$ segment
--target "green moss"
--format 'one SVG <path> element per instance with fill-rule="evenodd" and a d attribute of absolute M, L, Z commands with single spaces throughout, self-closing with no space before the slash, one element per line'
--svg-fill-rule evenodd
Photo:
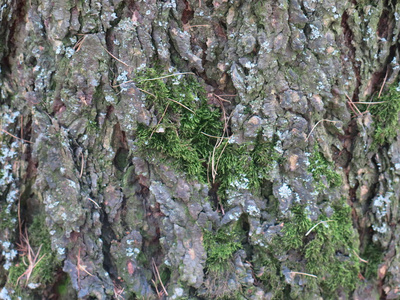
<path fill-rule="evenodd" d="M 237 188 L 250 188 L 257 193 L 259 192 L 264 180 L 271 179 L 270 174 L 275 165 L 280 159 L 280 157 L 274 148 L 275 142 L 265 141 L 261 135 L 259 134 L 254 144 L 247 143 L 242 145 L 230 144 L 224 150 L 221 156 L 219 150 L 215 157 L 221 157 L 218 164 L 218 173 L 220 184 L 220 196 L 232 187 Z"/>
<path fill-rule="evenodd" d="M 273 292 L 273 299 L 315 299 L 319 297 L 326 299 L 334 299 L 340 293 L 351 293 L 359 282 L 360 263 L 355 253 L 359 247 L 357 235 L 352 226 L 351 209 L 342 198 L 337 205 L 333 206 L 334 212 L 329 219 L 322 214 L 317 221 L 312 221 L 307 214 L 305 207 L 300 205 L 294 206 L 291 210 L 292 215 L 287 220 L 283 220 L 283 228 L 269 244 L 267 249 L 263 247 L 254 247 L 253 262 L 255 272 L 265 289 Z M 299 274 L 287 274 L 290 272 L 301 272 L 317 276 L 317 278 Z M 286 282 L 290 279 L 290 284 Z M 298 282 L 301 277 L 301 283 Z"/>
<path fill-rule="evenodd" d="M 204 91 L 196 80 L 191 75 L 179 80 L 173 77 L 156 80 L 146 80 L 150 78 L 156 78 L 160 76 L 159 72 L 154 69 L 148 69 L 138 76 L 138 87 L 153 95 L 145 94 L 149 104 L 147 109 L 154 109 L 160 123 L 156 128 L 148 127 L 142 124 L 138 124 L 137 141 L 138 146 L 148 157 L 157 156 L 162 159 L 167 160 L 172 159 L 172 163 L 190 176 L 206 182 L 207 176 L 207 170 L 204 166 L 207 162 L 216 140 L 202 133 L 218 136 L 222 133 L 222 123 L 220 119 L 220 112 L 207 104 L 207 99 Z M 169 99 L 179 102 L 179 104 Z"/>
<path fill-rule="evenodd" d="M 207 254 L 206 265 L 207 275 L 204 282 L 205 292 L 204 296 L 208 299 L 242 299 L 240 288 L 234 288 L 228 284 L 230 278 L 235 271 L 233 260 L 234 255 L 237 250 L 242 249 L 242 243 L 244 236 L 244 232 L 241 226 L 241 222 L 237 222 L 230 226 L 226 226 L 219 228 L 216 232 L 204 231 L 203 234 L 203 244 Z"/>
<path fill-rule="evenodd" d="M 242 248 L 242 245 L 240 239 L 240 231 L 236 225 L 233 231 L 231 228 L 225 227 L 221 228 L 215 232 L 204 231 L 203 236 L 203 241 L 204 247 L 207 253 L 207 258 L 206 263 L 208 271 L 220 273 L 224 272 L 229 265 L 229 261 L 231 260 L 233 256 L 236 251 Z"/>
<path fill-rule="evenodd" d="M 39 253 L 36 265 L 29 279 L 29 283 L 40 283 L 44 286 L 49 283 L 55 281 L 55 272 L 58 267 L 60 267 L 60 263 L 56 260 L 56 256 L 51 247 L 50 235 L 49 235 L 44 216 L 36 216 L 28 230 L 29 243 L 35 254 Z M 13 287 L 17 287 L 17 279 L 28 269 L 24 262 L 28 263 L 25 257 L 20 257 L 18 261 L 10 268 L 8 279 L 8 283 Z M 19 286 L 25 285 L 25 276 L 19 282 Z M 41 245 L 40 252 L 39 252 L 39 248 Z M 43 257 L 40 261 L 39 260 L 42 256 Z"/>
<path fill-rule="evenodd" d="M 283 253 L 283 250 L 278 247 L 274 252 L 272 248 L 270 253 L 264 249 L 266 248 L 257 248 L 256 254 L 253 258 L 253 263 L 257 271 L 256 274 L 257 278 L 263 283 L 265 290 L 273 291 L 274 295 L 274 299 L 285 299 L 284 295 L 285 291 L 286 284 L 280 270 L 281 270 L 280 263 L 274 256 L 276 254 Z"/>
<path fill-rule="evenodd" d="M 382 248 L 378 245 L 374 244 L 371 240 L 366 245 L 366 247 L 362 255 L 363 258 L 369 262 L 367 264 L 363 264 L 363 271 L 362 273 L 366 279 L 377 279 L 378 270 L 379 266 L 384 260 L 384 252 Z"/>
<path fill-rule="evenodd" d="M 95 133 L 99 130 L 99 126 L 95 120 L 91 120 L 89 119 L 87 123 L 87 130 L 91 133 Z"/>
<path fill-rule="evenodd" d="M 67 276 L 64 280 L 57 285 L 57 291 L 59 296 L 63 296 L 67 295 L 69 289 L 71 285 L 71 281 L 69 276 Z"/>
<path fill-rule="evenodd" d="M 396 137 L 397 133 L 399 119 L 400 105 L 400 93 L 398 90 L 398 84 L 389 87 L 388 91 L 376 100 L 384 103 L 378 104 L 374 104 L 369 108 L 370 112 L 374 118 L 375 123 L 374 142 L 374 146 L 381 145 L 389 143 Z"/>
<path fill-rule="evenodd" d="M 299 251 L 305 260 L 305 272 L 313 274 L 318 277 L 314 282 L 318 284 L 322 289 L 324 295 L 333 295 L 336 290 L 340 288 L 346 291 L 352 291 L 356 286 L 360 269 L 359 261 L 353 251 L 358 248 L 357 242 L 357 238 L 352 227 L 352 220 L 350 214 L 350 206 L 343 204 L 334 207 L 334 213 L 328 222 L 320 222 L 328 219 L 322 214 L 317 222 L 312 222 L 307 216 L 303 207 L 299 206 L 292 209 L 294 215 L 290 222 L 286 224 L 283 229 L 284 234 L 281 241 L 284 249 L 288 251 L 294 249 Z M 310 232 L 308 231 L 317 224 Z"/>
<path fill-rule="evenodd" d="M 138 124 L 137 139 L 137 144 L 142 152 L 150 160 L 155 156 L 160 159 L 171 163 L 194 179 L 200 180 L 201 182 L 214 181 L 211 175 L 211 161 L 214 161 L 214 166 L 217 172 L 214 184 L 219 187 L 219 194 L 225 199 L 225 191 L 235 184 L 239 184 L 245 188 L 259 189 L 263 180 L 269 178 L 269 174 L 273 167 L 275 162 L 279 157 L 274 149 L 274 142 L 264 140 L 260 133 L 255 142 L 239 145 L 229 143 L 227 139 L 219 147 L 214 149 L 218 139 L 223 133 L 223 124 L 220 110 L 208 104 L 206 94 L 204 90 L 193 76 L 189 75 L 178 80 L 175 76 L 160 79 L 148 80 L 160 77 L 160 71 L 153 69 L 147 69 L 144 73 L 138 74 L 137 85 L 145 94 L 149 110 L 154 110 L 159 124 L 155 127 L 148 127 L 142 124 Z"/>
<path fill-rule="evenodd" d="M 0 205 L 0 230 L 4 231 L 5 230 L 7 229 L 10 230 L 16 227 L 17 214 L 14 210 L 14 206 L 13 206 L 11 211 L 9 212 L 8 213 L 7 206 L 8 206 L 7 203 L 4 203 Z"/>
<path fill-rule="evenodd" d="M 309 160 L 310 164 L 308 170 L 312 175 L 314 179 L 315 183 L 315 187 L 318 192 L 324 191 L 327 187 L 336 187 L 341 185 L 342 181 L 340 174 L 336 173 L 334 163 L 328 161 L 324 156 L 318 149 L 318 145 L 315 145 L 314 150 Z"/>

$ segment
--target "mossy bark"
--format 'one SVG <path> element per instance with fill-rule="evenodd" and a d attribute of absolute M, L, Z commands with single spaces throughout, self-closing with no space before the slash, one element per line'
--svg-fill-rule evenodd
<path fill-rule="evenodd" d="M 158 299 L 317 299 L 396 299 L 400 298 L 399 247 L 400 136 L 398 130 L 400 5 L 394 1 L 222 0 L 80 1 L 4 0 L 0 8 L 0 127 L 0 249 L 0 299 L 35 299 L 41 295 L 48 299 L 56 294 L 61 299 Z M 33 271 L 27 276 L 28 253 Z"/>

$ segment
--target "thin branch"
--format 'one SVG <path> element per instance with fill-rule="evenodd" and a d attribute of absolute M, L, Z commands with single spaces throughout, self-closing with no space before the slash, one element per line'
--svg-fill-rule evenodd
<path fill-rule="evenodd" d="M 378 98 L 380 98 L 382 92 L 387 79 L 388 74 L 389 70 L 388 68 L 383 82 L 378 95 Z"/>
<path fill-rule="evenodd" d="M 314 228 L 316 228 L 319 224 L 323 223 L 324 224 L 328 222 L 332 222 L 336 220 L 327 220 L 325 221 L 321 221 L 312 227 L 305 235 L 306 236 L 308 236 Z"/>
<path fill-rule="evenodd" d="M 160 282 L 161 285 L 166 296 L 167 295 L 168 297 L 168 294 L 162 281 L 157 267 L 155 263 L 154 259 L 152 259 L 153 266 L 159 282 Z"/>
<path fill-rule="evenodd" d="M 155 131 L 163 119 L 165 115 L 170 103 L 167 103 L 167 105 L 160 119 L 157 124 L 154 128 L 149 138 L 150 139 L 151 139 Z"/>
<path fill-rule="evenodd" d="M 229 142 L 227 141 L 224 146 L 217 160 L 215 167 L 215 177 L 216 177 L 219 164 L 221 158 Z M 213 180 L 215 179 L 214 177 Z"/>
<path fill-rule="evenodd" d="M 81 155 L 81 169 L 80 173 L 79 178 L 81 178 L 83 174 L 84 162 L 84 157 L 82 152 L 80 153 Z"/>
<path fill-rule="evenodd" d="M 106 52 L 112 57 L 116 60 L 121 63 L 127 67 L 131 67 L 130 66 L 121 60 L 116 57 L 102 45 L 101 45 Z"/>
<path fill-rule="evenodd" d="M 195 112 L 183 104 L 173 99 L 166 97 L 166 99 L 171 101 L 183 107 L 194 114 L 195 114 Z M 153 94 L 145 90 L 138 88 L 139 90 L 152 96 L 156 98 L 157 97 Z"/>
<path fill-rule="evenodd" d="M 24 139 L 18 137 L 14 135 L 3 129 L 0 129 L 1 131 L 9 135 L 14 138 L 22 141 L 28 143 L 33 144 L 33 142 L 28 141 Z"/>
<path fill-rule="evenodd" d="M 231 103 L 232 102 L 228 100 L 223 98 L 222 96 L 237 96 L 235 95 L 217 95 L 214 93 L 213 92 L 213 96 L 219 100 L 225 102 Z"/>
<path fill-rule="evenodd" d="M 45 254 L 44 254 L 38 259 L 41 249 L 42 245 L 40 245 L 35 255 L 35 253 L 30 244 L 27 230 L 25 227 L 25 233 L 20 236 L 21 240 L 21 241 L 18 245 L 19 250 L 23 253 L 22 255 L 27 257 L 28 261 L 28 264 L 24 263 L 27 267 L 27 268 L 24 273 L 20 276 L 18 278 L 16 282 L 18 284 L 21 279 L 25 276 L 26 277 L 25 282 L 25 286 L 27 286 L 34 269 L 37 265 L 45 256 Z"/>
<path fill-rule="evenodd" d="M 206 134 L 208 133 L 201 132 L 201 134 L 202 134 L 209 137 L 213 138 L 222 139 L 230 139 L 230 137 L 222 137 Z"/>
<path fill-rule="evenodd" d="M 81 258 L 80 256 L 81 248 L 79 248 L 77 258 L 77 271 L 78 279 L 78 283 L 80 286 L 80 281 L 79 283 L 80 277 L 80 271 L 84 271 L 87 274 L 92 277 L 94 277 L 94 275 L 90 273 L 90 272 L 86 270 L 87 266 L 82 264 L 81 263 Z"/>
<path fill-rule="evenodd" d="M 289 272 L 292 274 L 297 275 L 295 274 L 303 275 L 315 278 L 319 278 L 315 275 L 302 272 Z"/>
<path fill-rule="evenodd" d="M 347 93 L 345 94 L 348 99 L 348 104 L 349 102 L 350 107 L 357 116 L 361 116 L 362 114 L 358 108 L 353 102 L 351 98 L 347 95 Z"/>
<path fill-rule="evenodd" d="M 159 292 L 156 282 L 152 279 L 151 280 L 156 290 L 157 295 L 159 299 L 163 296 L 163 294 Z"/>
<path fill-rule="evenodd" d="M 307 142 L 312 133 L 319 123 L 324 122 L 324 121 L 327 122 L 335 123 L 338 121 L 326 120 L 328 119 L 324 119 L 320 120 L 314 125 L 312 129 L 308 135 L 306 139 Z"/>
<path fill-rule="evenodd" d="M 196 75 L 192 72 L 184 72 L 180 73 L 175 73 L 159 77 L 146 79 L 140 80 L 139 83 L 141 82 L 157 80 L 166 78 L 176 76 L 188 74 L 192 75 Z"/>
<path fill-rule="evenodd" d="M 80 52 L 79 51 L 81 48 L 83 43 L 87 36 L 88 35 L 83 35 L 77 42 L 74 46 L 73 48 L 76 52 Z"/>
<path fill-rule="evenodd" d="M 88 198 L 86 198 L 95 204 L 100 210 L 101 208 L 98 203 L 93 200 L 94 199 Z"/>
<path fill-rule="evenodd" d="M 351 103 L 358 104 L 379 104 L 386 103 L 386 101 L 381 101 L 379 102 L 353 102 Z"/>
<path fill-rule="evenodd" d="M 361 262 L 368 263 L 368 261 L 363 259 L 358 255 L 354 249 L 353 250 L 353 251 L 356 256 Z"/>
<path fill-rule="evenodd" d="M 167 78 L 169 77 L 182 75 L 186 74 L 195 75 L 194 73 L 190 72 L 184 72 L 180 73 L 176 73 L 159 77 L 155 78 L 144 79 L 139 81 L 139 83 L 141 82 L 157 80 Z M 124 84 L 135 82 L 135 80 L 130 80 L 123 82 L 120 84 L 111 87 L 114 87 L 112 88 L 118 87 Z"/>
<path fill-rule="evenodd" d="M 124 290 L 125 289 L 120 286 L 115 282 L 113 282 L 114 286 L 113 288 L 114 290 L 114 295 L 115 299 L 124 299 L 124 297 L 122 295 L 124 291 Z"/>

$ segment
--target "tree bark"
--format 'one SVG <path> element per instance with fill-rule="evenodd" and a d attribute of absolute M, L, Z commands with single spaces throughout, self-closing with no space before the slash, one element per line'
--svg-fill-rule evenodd
<path fill-rule="evenodd" d="M 272 0 L 257 1 L 207 0 L 91 1 L 3 0 L 0 9 L 0 68 L 1 141 L 0 156 L 0 248 L 0 299 L 161 299 L 396 299 L 400 298 L 399 241 L 400 142 L 397 128 L 400 103 L 398 94 L 400 6 L 396 1 Z"/>

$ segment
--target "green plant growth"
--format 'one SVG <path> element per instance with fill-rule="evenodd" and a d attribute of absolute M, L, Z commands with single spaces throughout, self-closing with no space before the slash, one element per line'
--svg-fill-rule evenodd
<path fill-rule="evenodd" d="M 11 212 L 8 208 L 7 210 L 8 205 L 7 203 L 4 203 L 0 204 L 0 230 L 11 230 L 11 229 L 16 227 L 17 214 L 14 210 L 14 205 L 11 209 Z"/>
<path fill-rule="evenodd" d="M 371 239 L 366 245 L 366 247 L 362 255 L 362 257 L 368 261 L 368 264 L 364 264 L 363 266 L 363 270 L 362 274 L 363 274 L 365 278 L 375 280 L 373 279 L 377 279 L 378 270 L 379 266 L 384 260 L 384 252 L 380 246 L 375 244 L 374 244 Z"/>
<path fill-rule="evenodd" d="M 166 160 L 173 158 L 171 162 L 191 176 L 206 180 L 206 169 L 203 164 L 207 162 L 210 153 L 216 140 L 203 134 L 204 133 L 218 137 L 222 132 L 222 125 L 219 109 L 212 109 L 207 103 L 207 99 L 204 91 L 192 76 L 182 79 L 171 77 L 165 79 L 149 80 L 160 76 L 159 72 L 154 69 L 147 69 L 145 73 L 140 74 L 137 78 L 137 87 L 144 91 L 149 104 L 148 109 L 154 109 L 159 123 L 156 127 L 148 127 L 139 123 L 137 137 L 139 146 L 149 157 L 156 155 Z"/>
<path fill-rule="evenodd" d="M 208 181 L 219 185 L 222 193 L 232 184 L 244 181 L 244 187 L 259 188 L 263 179 L 267 178 L 272 168 L 274 161 L 278 159 L 273 143 L 262 139 L 261 133 L 253 146 L 249 143 L 241 145 L 229 143 L 227 138 L 216 148 L 218 137 L 222 136 L 224 125 L 221 119 L 221 111 L 217 108 L 208 105 L 205 91 L 193 76 L 189 75 L 178 80 L 175 76 L 161 76 L 158 70 L 148 69 L 137 77 L 137 86 L 146 96 L 149 110 L 153 110 L 157 116 L 158 125 L 149 127 L 139 123 L 137 133 L 137 144 L 140 150 L 150 159 L 155 156 L 171 163 L 191 177 L 204 182 Z M 211 173 L 212 166 L 217 174 L 214 182 Z"/>
<path fill-rule="evenodd" d="M 358 276 L 360 269 L 360 263 L 355 251 L 358 249 L 357 239 L 352 227 L 352 220 L 350 214 L 350 206 L 343 204 L 334 206 L 334 213 L 329 220 L 322 214 L 317 222 L 312 222 L 308 217 L 303 206 L 297 206 L 292 209 L 294 215 L 290 222 L 283 227 L 283 235 L 280 241 L 284 250 L 288 251 L 293 250 L 299 251 L 305 260 L 305 270 L 300 270 L 318 277 L 312 278 L 307 282 L 318 284 L 325 296 L 334 295 L 334 292 L 339 288 L 343 289 L 348 292 L 354 290 L 358 281 Z"/>
<path fill-rule="evenodd" d="M 374 118 L 375 124 L 374 141 L 374 145 L 382 145 L 386 143 L 390 143 L 397 135 L 400 107 L 400 92 L 398 89 L 398 85 L 392 85 L 385 94 L 378 98 L 378 101 L 383 103 L 371 105 L 369 109 L 371 114 Z"/>
<path fill-rule="evenodd" d="M 259 134 L 254 144 L 254 146 L 248 143 L 240 145 L 234 144 L 229 144 L 221 155 L 222 147 L 220 147 L 215 156 L 220 157 L 218 164 L 218 173 L 220 185 L 220 194 L 222 197 L 224 193 L 231 188 L 237 189 L 244 188 L 244 189 L 251 188 L 255 191 L 259 191 L 264 180 L 270 179 L 270 173 L 275 165 L 280 160 L 280 156 L 274 148 L 275 142 L 265 141 L 261 135 Z"/>
<path fill-rule="evenodd" d="M 232 258 L 236 251 L 242 248 L 242 245 L 240 239 L 240 230 L 236 228 L 233 231 L 229 228 L 225 227 L 221 228 L 215 232 L 203 231 L 203 244 L 205 249 L 207 253 L 207 258 L 206 262 L 207 268 L 209 272 L 223 273 L 229 265 L 228 263 Z"/>
<path fill-rule="evenodd" d="M 50 236 L 43 216 L 36 216 L 28 230 L 29 244 L 35 254 L 38 254 L 35 267 L 34 267 L 29 279 L 28 283 L 32 283 L 36 284 L 39 283 L 43 286 L 55 280 L 55 272 L 58 267 L 60 267 L 60 263 L 56 259 L 56 254 L 52 251 L 51 246 Z M 10 269 L 8 277 L 8 285 L 17 290 L 26 284 L 26 276 L 22 277 L 18 282 L 18 278 L 27 270 L 29 263 L 26 256 L 20 256 L 19 259 Z M 40 252 L 38 250 L 41 245 Z M 43 259 L 39 259 L 43 256 Z M 25 244 L 24 248 L 26 248 Z"/>
<path fill-rule="evenodd" d="M 341 185 L 342 181 L 340 174 L 336 173 L 334 163 L 328 161 L 324 156 L 318 149 L 318 145 L 315 145 L 314 150 L 309 160 L 310 164 L 309 165 L 308 170 L 312 175 L 316 184 L 315 185 L 316 191 L 320 192 L 324 190 L 329 187 L 336 187 Z"/>
<path fill-rule="evenodd" d="M 212 297 L 214 299 L 243 299 L 241 296 L 241 288 L 232 288 L 228 283 L 230 278 L 235 272 L 234 268 L 233 257 L 236 251 L 242 248 L 242 243 L 243 231 L 239 228 L 239 222 L 232 227 L 222 227 L 215 232 L 203 231 L 203 244 L 207 254 L 206 265 L 207 275 L 204 282 L 205 292 L 204 296 L 208 299 Z"/>

